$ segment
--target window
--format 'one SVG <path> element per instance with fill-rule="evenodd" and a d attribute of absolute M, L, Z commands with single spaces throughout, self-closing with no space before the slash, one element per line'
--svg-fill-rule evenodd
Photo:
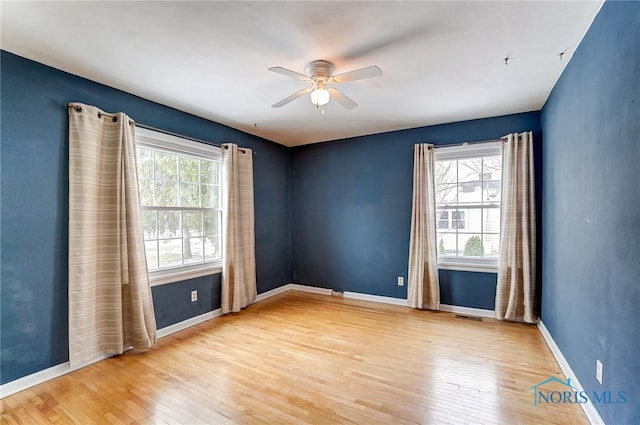
<path fill-rule="evenodd" d="M 222 253 L 221 164 L 220 148 L 170 135 L 145 129 L 137 128 L 136 133 L 136 149 L 138 177 L 147 265 L 152 284 L 162 284 L 217 272 L 221 265 Z"/>
<path fill-rule="evenodd" d="M 490 271 L 496 269 L 499 255 L 500 229 L 501 174 L 502 162 L 500 142 L 437 148 L 435 154 L 436 216 L 438 263 L 440 268 L 483 271 Z"/>

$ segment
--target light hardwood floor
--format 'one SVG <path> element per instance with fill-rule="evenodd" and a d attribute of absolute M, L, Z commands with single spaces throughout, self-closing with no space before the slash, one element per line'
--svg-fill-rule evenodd
<path fill-rule="evenodd" d="M 484 319 L 480 322 L 456 317 L 450 313 L 419 311 L 404 307 L 291 291 L 247 307 L 242 313 L 217 318 L 162 339 L 150 353 L 131 353 L 111 358 L 13 395 L 2 400 L 1 424 L 98 423 L 129 424 L 281 424 L 587 424 L 587 420 L 579 406 L 570 404 L 534 406 L 531 386 L 551 376 L 564 377 L 535 326 Z"/>

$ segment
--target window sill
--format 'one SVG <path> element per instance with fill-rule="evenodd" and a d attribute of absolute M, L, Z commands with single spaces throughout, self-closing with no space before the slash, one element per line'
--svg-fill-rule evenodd
<path fill-rule="evenodd" d="M 438 263 L 438 269 L 476 272 L 491 273 L 498 274 L 498 264 L 471 264 L 449 263 Z"/>
<path fill-rule="evenodd" d="M 164 270 L 160 272 L 149 272 L 149 278 L 151 287 L 178 282 L 194 278 L 216 274 L 222 272 L 222 264 L 216 264 L 214 265 L 208 264 L 204 267 L 199 267 L 187 270 L 181 269 L 174 269 Z"/>

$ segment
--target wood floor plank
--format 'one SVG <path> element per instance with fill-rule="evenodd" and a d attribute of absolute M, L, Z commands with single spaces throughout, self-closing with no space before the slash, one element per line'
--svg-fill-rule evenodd
<path fill-rule="evenodd" d="M 293 291 L 289 291 L 248 307 L 243 312 L 214 319 L 162 339 L 151 351 L 144 353 L 130 352 L 108 359 L 3 399 L 0 408 L 0 419 L 3 424 L 150 424 L 173 425 L 212 424 L 427 424 L 472 425 L 532 424 L 580 425 L 589 423 L 578 405 L 533 406 L 533 394 L 527 389 L 550 376 L 563 376 L 536 327 L 518 323 L 508 323 L 487 319 L 479 321 L 461 319 L 450 313 L 422 311 L 396 306 Z"/>

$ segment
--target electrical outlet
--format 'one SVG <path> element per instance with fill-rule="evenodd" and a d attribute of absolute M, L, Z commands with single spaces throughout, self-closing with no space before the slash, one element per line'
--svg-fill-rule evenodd
<path fill-rule="evenodd" d="M 192 290 L 191 293 L 191 302 L 196 302 L 198 298 L 198 295 L 197 290 Z"/>
<path fill-rule="evenodd" d="M 397 280 L 398 287 L 399 286 L 403 286 L 404 284 L 404 278 L 400 276 L 399 276 Z"/>
<path fill-rule="evenodd" d="M 601 385 L 603 382 L 603 366 L 602 362 L 598 359 L 596 359 L 596 378 Z"/>

